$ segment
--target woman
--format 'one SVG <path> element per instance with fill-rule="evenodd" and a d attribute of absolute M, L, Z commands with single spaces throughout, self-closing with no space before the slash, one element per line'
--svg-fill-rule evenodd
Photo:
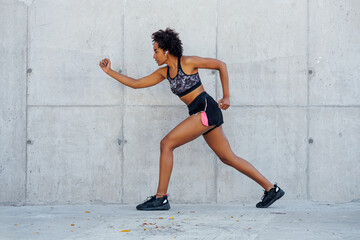
<path fill-rule="evenodd" d="M 156 194 L 143 203 L 137 206 L 137 210 L 167 210 L 171 208 L 167 196 L 167 191 L 173 165 L 173 153 L 174 149 L 184 144 L 193 140 L 202 135 L 209 146 L 216 154 L 222 162 L 233 167 L 254 180 L 265 189 L 262 201 L 255 206 L 261 208 L 265 208 L 269 206 L 284 195 L 284 191 L 277 186 L 268 181 L 264 176 L 247 161 L 235 155 L 232 151 L 222 128 L 223 120 L 222 114 L 220 109 L 225 110 L 229 108 L 230 104 L 229 86 L 227 69 L 225 64 L 217 59 L 205 58 L 194 56 L 182 56 L 182 43 L 175 31 L 168 28 L 165 30 L 160 30 L 152 34 L 154 55 L 153 56 L 158 66 L 167 65 L 160 68 L 148 76 L 138 79 L 134 79 L 116 72 L 111 69 L 111 63 L 109 59 L 102 59 L 99 64 L 103 71 L 113 78 L 125 85 L 135 89 L 149 87 L 159 83 L 165 79 L 169 79 L 171 91 L 177 95 L 188 107 L 190 116 L 179 124 L 162 139 L 160 146 L 160 167 L 158 188 Z M 219 70 L 223 93 L 223 97 L 218 103 L 210 96 L 205 91 L 200 79 L 198 71 L 201 68 Z"/>

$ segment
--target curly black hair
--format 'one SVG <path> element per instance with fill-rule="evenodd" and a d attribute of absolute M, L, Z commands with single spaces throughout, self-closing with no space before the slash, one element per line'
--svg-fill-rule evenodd
<path fill-rule="evenodd" d="M 154 44 L 158 42 L 159 47 L 164 50 L 177 57 L 181 57 L 183 53 L 183 49 L 181 40 L 179 38 L 179 34 L 172 29 L 168 28 L 165 29 L 167 30 L 159 30 L 156 32 L 152 34 L 152 40 Z"/>

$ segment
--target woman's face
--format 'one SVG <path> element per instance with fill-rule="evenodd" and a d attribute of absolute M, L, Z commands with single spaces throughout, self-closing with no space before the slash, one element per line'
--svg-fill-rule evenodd
<path fill-rule="evenodd" d="M 158 65 L 159 66 L 163 65 L 166 61 L 167 60 L 167 56 L 165 55 L 165 51 L 162 49 L 158 47 L 158 43 L 156 41 L 153 47 L 154 53 L 153 57 L 154 59 Z"/>

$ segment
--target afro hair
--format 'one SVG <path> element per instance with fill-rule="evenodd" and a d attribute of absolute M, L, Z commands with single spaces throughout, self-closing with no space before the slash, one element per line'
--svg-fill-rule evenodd
<path fill-rule="evenodd" d="M 181 40 L 179 38 L 179 34 L 172 29 L 168 28 L 165 29 L 167 30 L 159 30 L 156 32 L 152 34 L 152 40 L 154 44 L 158 42 L 159 47 L 164 50 L 177 57 L 181 57 L 183 53 L 183 49 Z"/>

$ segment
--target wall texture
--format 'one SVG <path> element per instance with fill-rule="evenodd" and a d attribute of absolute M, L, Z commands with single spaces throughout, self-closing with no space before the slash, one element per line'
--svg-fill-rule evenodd
<path fill-rule="evenodd" d="M 257 1 L 233 0 L 166 1 L 162 0 L 105 0 L 100 3 L 94 0 L 60 1 L 30 0 L 24 1 L 0 0 L 0 205 L 78 204 L 89 203 L 138 203 L 156 191 L 158 176 L 159 142 L 169 131 L 187 116 L 186 106 L 172 93 L 166 80 L 154 87 L 138 90 L 127 88 L 105 75 L 97 64 L 104 57 L 110 57 L 114 69 L 136 78 L 152 73 L 157 67 L 152 58 L 151 33 L 170 26 L 180 33 L 184 47 L 184 54 L 217 58 L 227 63 L 230 78 L 231 106 L 224 114 L 225 122 L 223 126 L 234 152 L 248 160 L 269 179 L 285 189 L 287 199 L 329 202 L 346 202 L 360 199 L 360 2 L 356 0 L 286 0 L 261 0 Z M 255 182 L 220 162 L 201 137 L 175 150 L 174 167 L 169 189 L 171 201 L 175 203 L 257 202 L 262 195 L 261 188 Z M 218 101 L 222 95 L 221 84 L 217 72 L 201 69 L 200 74 L 206 90 Z"/>

